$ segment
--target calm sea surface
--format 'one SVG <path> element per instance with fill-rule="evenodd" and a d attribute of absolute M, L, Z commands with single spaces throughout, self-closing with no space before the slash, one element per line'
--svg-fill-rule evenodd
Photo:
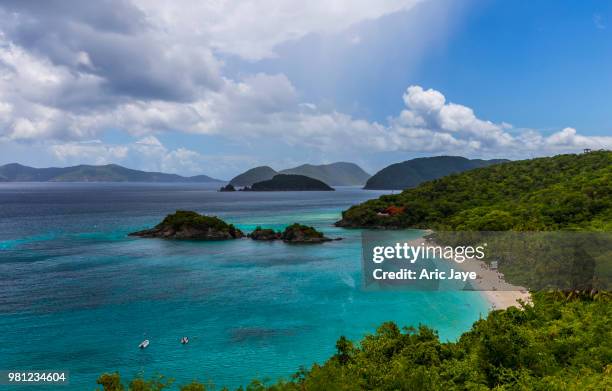
<path fill-rule="evenodd" d="M 25 184 L 0 183 L 0 369 L 69 369 L 71 384 L 54 390 L 94 390 L 96 377 L 104 371 L 120 371 L 124 377 L 162 373 L 183 383 L 196 379 L 235 387 L 255 377 L 273 380 L 293 374 L 300 366 L 322 361 L 333 354 L 335 341 L 342 334 L 356 341 L 385 321 L 392 320 L 401 325 L 425 324 L 438 329 L 442 339 L 454 339 L 487 311 L 487 304 L 478 292 L 373 292 L 361 290 L 361 231 L 333 227 L 344 208 L 383 193 L 352 188 L 340 188 L 335 192 L 220 193 L 205 185 L 111 184 Z M 248 232 L 258 225 L 278 229 L 295 222 L 313 225 L 331 237 L 341 236 L 345 240 L 304 247 L 242 240 L 219 242 L 180 242 L 126 237 L 129 232 L 154 225 L 167 214 L 181 208 L 216 215 Z M 145 338 L 152 341 L 148 349 L 139 351 L 138 344 Z M 191 337 L 188 346 L 178 343 L 182 335 Z"/>

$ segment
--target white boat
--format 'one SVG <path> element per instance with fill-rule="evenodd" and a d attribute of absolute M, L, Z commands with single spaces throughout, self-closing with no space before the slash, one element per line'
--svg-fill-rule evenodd
<path fill-rule="evenodd" d="M 139 345 L 140 350 L 141 349 L 144 349 L 148 347 L 150 342 L 149 341 L 147 338 L 146 340 L 142 341 Z"/>

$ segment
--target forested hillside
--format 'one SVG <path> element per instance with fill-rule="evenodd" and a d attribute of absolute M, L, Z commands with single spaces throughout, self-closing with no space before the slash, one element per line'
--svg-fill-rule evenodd
<path fill-rule="evenodd" d="M 612 230 L 612 152 L 601 151 L 577 155 L 565 155 L 504 163 L 452 175 L 425 183 L 396 195 L 388 195 L 354 206 L 343 212 L 342 219 L 336 224 L 343 227 L 432 228 L 436 229 L 488 231 L 501 230 L 546 230 L 569 229 L 592 230 Z"/>
<path fill-rule="evenodd" d="M 387 166 L 372 176 L 367 182 L 364 188 L 381 190 L 385 189 L 394 190 L 400 190 L 415 187 L 426 181 L 440 178 L 452 174 L 500 163 L 508 162 L 508 160 L 500 159 L 487 160 L 477 159 L 469 159 L 458 156 L 434 156 L 436 157 L 417 158 Z"/>

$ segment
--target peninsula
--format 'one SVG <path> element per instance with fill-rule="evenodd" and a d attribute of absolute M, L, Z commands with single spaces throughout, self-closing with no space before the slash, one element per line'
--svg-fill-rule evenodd
<path fill-rule="evenodd" d="M 426 182 L 395 195 L 386 195 L 351 207 L 342 213 L 342 219 L 335 225 L 350 228 L 420 228 L 453 231 L 547 231 L 563 229 L 580 230 L 611 230 L 612 198 L 609 185 L 612 172 L 612 151 L 599 151 L 582 154 L 569 154 L 497 164 L 482 168 L 478 168 Z"/>

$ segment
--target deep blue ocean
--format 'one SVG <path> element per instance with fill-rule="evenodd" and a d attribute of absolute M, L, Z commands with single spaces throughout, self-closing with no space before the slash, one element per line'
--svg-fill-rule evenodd
<path fill-rule="evenodd" d="M 392 319 L 402 326 L 424 324 L 437 329 L 443 340 L 456 338 L 489 309 L 479 292 L 370 292 L 361 289 L 361 231 L 333 227 L 342 209 L 383 193 L 352 188 L 339 188 L 334 192 L 249 192 L 219 193 L 209 186 L 194 184 L 120 184 L 4 183 L 0 185 L 0 369 L 47 369 L 70 370 L 70 384 L 62 387 L 19 387 L 14 389 L 95 390 L 97 376 L 106 371 L 118 371 L 126 378 L 160 373 L 175 378 L 178 385 L 195 379 L 235 387 L 256 378 L 273 380 L 293 374 L 301 367 L 326 360 L 334 351 L 335 340 L 342 334 L 356 341 L 375 330 L 378 324 Z M 127 233 L 157 224 L 167 214 L 181 208 L 218 216 L 248 232 L 258 225 L 280 230 L 294 221 L 314 226 L 329 236 L 345 239 L 318 245 L 295 245 L 255 242 L 247 239 L 219 242 L 191 242 L 127 237 Z M 146 338 L 152 341 L 148 349 L 140 350 L 137 345 Z M 182 335 L 191 337 L 188 346 L 178 343 Z M 421 231 L 409 232 L 417 238 Z"/>

